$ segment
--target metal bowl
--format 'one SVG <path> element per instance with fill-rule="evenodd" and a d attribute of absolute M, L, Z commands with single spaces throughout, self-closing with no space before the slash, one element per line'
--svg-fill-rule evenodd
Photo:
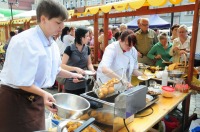
<path fill-rule="evenodd" d="M 168 71 L 169 78 L 170 77 L 177 78 L 181 78 L 184 73 L 184 72 L 176 70 L 171 70 L 173 71 Z"/>
<path fill-rule="evenodd" d="M 57 110 L 57 115 L 61 117 L 62 118 L 73 119 L 77 119 L 86 112 L 87 112 L 87 111 L 90 107 L 90 103 L 84 98 L 77 95 L 66 93 L 57 93 L 59 94 L 54 94 L 53 97 L 55 98 L 56 102 L 55 104 L 54 102 L 54 106 L 57 108 L 58 112 Z"/>

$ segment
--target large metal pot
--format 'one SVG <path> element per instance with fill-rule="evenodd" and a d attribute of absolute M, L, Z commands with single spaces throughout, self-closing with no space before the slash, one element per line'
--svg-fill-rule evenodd
<path fill-rule="evenodd" d="M 53 97 L 55 98 L 56 102 L 55 104 L 54 102 L 54 106 L 57 108 L 58 112 L 57 110 L 57 115 L 61 117 L 62 118 L 73 119 L 77 119 L 87 111 L 90 107 L 90 103 L 84 98 L 73 94 L 65 93 L 57 93 L 59 94 L 54 94 Z"/>
<path fill-rule="evenodd" d="M 169 77 L 176 78 L 181 78 L 182 76 L 183 74 L 184 76 L 184 72 L 177 70 L 172 70 L 168 72 Z"/>

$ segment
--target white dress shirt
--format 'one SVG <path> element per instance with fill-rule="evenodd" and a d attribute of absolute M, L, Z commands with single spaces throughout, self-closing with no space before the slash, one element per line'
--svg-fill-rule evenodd
<path fill-rule="evenodd" d="M 21 33 L 13 37 L 10 42 L 6 55 L 5 63 L 0 75 L 1 84 L 7 85 L 12 87 L 15 88 L 20 88 L 17 86 L 28 86 L 35 85 L 41 88 L 45 88 L 49 87 L 53 85 L 55 81 L 56 75 L 60 72 L 61 68 L 60 67 L 61 61 L 58 47 L 56 43 L 51 36 L 48 40 L 45 36 L 43 32 L 39 26 L 35 26 L 37 27 L 32 28 Z"/>
<path fill-rule="evenodd" d="M 100 78 L 103 83 L 104 83 L 109 80 L 102 72 L 102 67 L 104 66 L 111 69 L 112 70 L 120 76 L 122 77 L 124 74 L 126 77 L 127 81 L 131 82 L 131 79 L 133 72 L 134 69 L 138 69 L 137 52 L 137 50 L 133 47 L 130 51 L 124 52 L 122 50 L 120 46 L 119 41 L 116 41 L 106 47 L 103 57 L 98 67 L 97 72 L 97 79 Z"/>

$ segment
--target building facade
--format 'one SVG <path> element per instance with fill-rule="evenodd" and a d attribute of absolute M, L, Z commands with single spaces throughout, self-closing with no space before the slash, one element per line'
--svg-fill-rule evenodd
<path fill-rule="evenodd" d="M 116 2 L 122 1 L 124 0 L 55 0 L 64 5 L 68 10 L 73 9 L 77 7 L 89 6 L 104 5 L 104 4 Z M 174 13 L 174 23 L 180 24 L 184 24 L 191 27 L 193 20 L 194 11 L 188 11 L 186 12 L 182 12 Z M 37 5 L 41 0 L 17 0 L 18 2 L 18 4 L 13 4 L 12 7 L 13 9 L 26 10 L 36 9 Z M 127 17 L 113 18 L 109 19 L 110 26 L 111 25 L 118 25 L 122 23 L 126 23 L 134 19 L 136 17 L 134 16 L 130 16 L 132 17 Z M 10 4 L 8 3 L 16 2 L 16 0 L 0 0 L 0 7 L 3 8 L 10 8 Z M 163 14 L 159 14 L 159 16 L 170 23 L 171 23 L 171 13 L 167 13 Z M 182 5 L 189 4 L 188 0 L 183 0 L 181 3 Z M 101 25 L 103 24 L 103 20 L 101 19 L 99 19 L 99 24 Z M 168 5 L 165 6 L 173 6 L 168 4 Z M 93 23 L 93 21 L 89 21 L 91 22 L 92 25 Z M 149 7 L 152 8 L 157 8 L 155 7 Z"/>
<path fill-rule="evenodd" d="M 73 9 L 77 7 L 89 6 L 102 5 L 109 3 L 118 2 L 124 0 L 63 0 L 63 4 L 65 5 L 67 9 Z M 191 27 L 193 20 L 194 11 L 188 11 L 186 12 L 182 12 L 174 13 L 174 22 L 172 23 L 180 24 L 184 24 Z M 126 23 L 134 19 L 135 17 L 136 16 L 131 16 L 131 17 L 113 18 L 109 19 L 109 23 L 112 25 L 118 25 L 122 23 Z M 171 23 L 171 13 L 168 13 L 164 14 L 159 14 L 159 16 L 170 23 Z M 181 3 L 181 5 L 190 4 L 188 1 L 189 0 L 183 0 Z M 99 23 L 100 25 L 104 23 L 103 22 L 102 20 L 99 20 Z M 173 6 L 168 3 L 165 7 L 167 7 Z M 156 8 L 154 7 L 149 7 L 152 8 Z M 92 20 L 91 23 L 93 22 Z"/>

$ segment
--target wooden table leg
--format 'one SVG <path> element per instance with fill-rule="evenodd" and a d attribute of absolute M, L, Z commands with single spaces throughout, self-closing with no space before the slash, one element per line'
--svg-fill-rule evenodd
<path fill-rule="evenodd" d="M 190 104 L 190 100 L 191 94 L 189 94 L 184 100 L 182 103 L 182 110 L 183 114 L 182 121 L 182 129 L 181 127 L 182 132 L 184 132 L 184 131 L 187 127 L 188 122 L 189 118 L 189 112 Z"/>

